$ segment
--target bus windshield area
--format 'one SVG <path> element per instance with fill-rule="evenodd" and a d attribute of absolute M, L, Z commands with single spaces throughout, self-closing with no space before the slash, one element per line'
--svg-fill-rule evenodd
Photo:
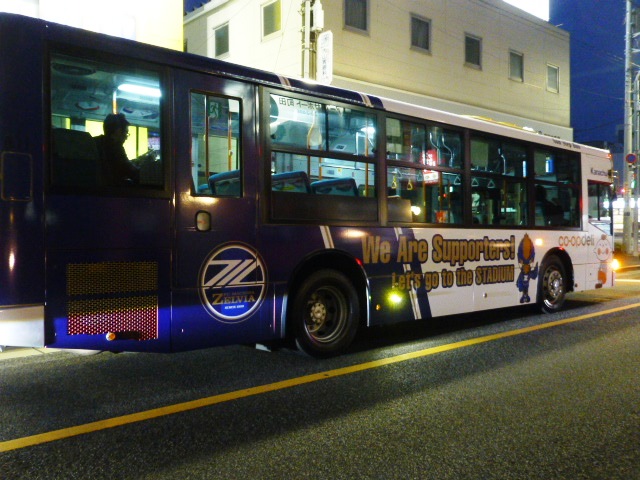
<path fill-rule="evenodd" d="M 153 71 L 53 53 L 50 64 L 51 86 L 51 132 L 52 138 L 51 175 L 51 186 L 88 190 L 99 188 L 123 187 L 132 188 L 138 187 L 162 189 L 164 185 L 164 170 L 161 154 L 160 104 L 162 97 L 159 74 Z"/>

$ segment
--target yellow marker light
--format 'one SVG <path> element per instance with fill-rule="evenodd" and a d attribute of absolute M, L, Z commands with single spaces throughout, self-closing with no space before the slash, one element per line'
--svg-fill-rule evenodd
<path fill-rule="evenodd" d="M 621 264 L 619 260 L 614 258 L 611 262 L 611 267 L 613 271 L 617 271 L 621 266 Z"/>
<path fill-rule="evenodd" d="M 397 306 L 401 304 L 403 300 L 403 298 L 399 293 L 395 292 L 390 292 L 387 298 L 388 302 L 391 306 Z"/>

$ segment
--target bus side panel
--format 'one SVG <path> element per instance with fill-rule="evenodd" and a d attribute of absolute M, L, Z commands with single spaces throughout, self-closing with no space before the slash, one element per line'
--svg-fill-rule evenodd
<path fill-rule="evenodd" d="M 44 257 L 42 217 L 42 139 L 41 134 L 42 102 L 38 93 L 42 90 L 41 52 L 42 48 L 39 28 L 25 28 L 19 21 L 2 23 L 0 30 L 0 302 L 0 345 L 29 346 L 42 346 L 44 339 L 44 324 L 41 315 L 44 305 Z"/>
<path fill-rule="evenodd" d="M 323 268 L 351 271 L 360 261 L 366 273 L 370 291 L 371 304 L 362 309 L 361 321 L 369 325 L 398 322 L 423 318 L 430 318 L 429 302 L 424 288 L 419 288 L 409 295 L 403 285 L 401 293 L 402 301 L 396 303 L 390 302 L 390 293 L 398 292 L 397 283 L 405 281 L 405 272 L 421 267 L 416 257 L 404 265 L 396 261 L 399 254 L 399 238 L 405 236 L 414 239 L 411 229 L 334 227 L 322 226 L 294 226 L 274 225 L 264 227 L 259 237 L 260 251 L 269 269 L 270 280 L 278 286 L 278 291 L 290 292 L 299 286 L 303 278 L 297 276 L 297 272 L 309 271 L 304 268 L 312 262 L 311 273 Z M 290 307 L 293 300 L 287 295 L 287 306 L 282 303 L 283 298 L 276 298 L 275 309 L 276 320 L 283 317 L 283 308 Z M 345 259 L 351 257 L 353 261 L 353 266 L 345 265 Z M 334 257 L 336 252 L 346 256 Z M 365 319 L 367 309 L 371 315 Z"/>
<path fill-rule="evenodd" d="M 426 251 L 419 251 L 424 242 L 417 241 L 414 228 L 383 228 L 363 229 L 360 236 L 354 236 L 352 228 L 334 227 L 329 230 L 335 247 L 347 252 L 362 262 L 369 281 L 371 305 L 369 307 L 370 317 L 368 321 L 370 325 L 387 324 L 411 320 L 428 319 L 432 316 L 429 294 L 420 272 L 421 265 L 426 261 Z"/>
<path fill-rule="evenodd" d="M 171 219 L 169 200 L 163 199 L 81 197 L 52 196 L 47 208 L 47 230 L 48 240 L 47 263 L 47 321 L 50 326 L 51 346 L 58 348 L 75 348 L 120 351 L 170 351 L 171 298 L 170 293 L 171 252 L 170 245 Z"/>
<path fill-rule="evenodd" d="M 179 230 L 178 246 L 175 260 L 178 265 L 174 281 L 172 315 L 173 321 L 172 326 L 173 350 L 179 351 L 240 343 L 265 341 L 278 336 L 273 318 L 273 289 L 268 265 L 249 241 L 256 229 L 244 226 L 241 230 L 236 228 L 220 229 L 230 234 L 221 239 L 213 232 L 187 236 L 183 230 Z M 230 217 L 212 209 L 212 218 Z M 238 220 L 237 224 L 242 228 L 243 222 Z M 243 211 L 236 206 L 235 212 Z M 252 216 L 242 214 L 244 218 Z"/>

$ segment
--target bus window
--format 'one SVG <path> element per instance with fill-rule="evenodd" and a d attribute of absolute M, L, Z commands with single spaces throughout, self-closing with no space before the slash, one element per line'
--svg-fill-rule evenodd
<path fill-rule="evenodd" d="M 324 145 L 326 122 L 325 106 L 319 103 L 272 94 L 270 94 L 270 120 L 271 140 L 274 145 L 284 145 L 307 149 L 325 149 Z"/>
<path fill-rule="evenodd" d="M 376 135 L 376 128 L 375 115 L 351 109 L 335 107 L 334 112 L 331 116 L 329 135 L 329 150 L 335 152 L 345 153 L 368 157 L 372 157 L 375 155 Z M 337 118 L 340 121 L 333 121 Z"/>
<path fill-rule="evenodd" d="M 427 170 L 397 167 L 389 167 L 387 173 L 388 213 L 389 221 L 459 224 L 463 223 L 463 202 L 462 187 L 458 174 Z"/>
<path fill-rule="evenodd" d="M 280 152 L 272 152 L 272 166 L 271 187 L 273 191 L 293 193 L 301 193 L 325 195 L 334 195 L 358 197 L 375 197 L 375 165 L 363 162 L 346 161 L 332 158 L 316 157 Z"/>
<path fill-rule="evenodd" d="M 50 67 L 51 77 L 51 182 L 53 186 L 86 188 L 122 186 L 164 187 L 164 171 L 161 155 L 160 106 L 162 97 L 158 73 L 145 69 L 102 62 L 59 54 L 52 54 Z"/>
<path fill-rule="evenodd" d="M 435 165 L 437 164 L 427 162 L 427 154 L 425 141 L 426 137 L 426 128 L 422 125 L 413 123 L 392 118 L 387 118 L 386 125 L 387 147 L 387 160 L 399 160 L 407 162 Z"/>
<path fill-rule="evenodd" d="M 194 189 L 197 194 L 238 197 L 242 195 L 240 152 L 240 101 L 236 99 L 231 99 L 198 93 L 191 93 L 192 174 Z"/>
<path fill-rule="evenodd" d="M 580 164 L 578 156 L 572 156 L 565 152 L 559 152 L 559 153 L 540 150 L 536 150 L 534 157 L 535 173 L 536 179 L 547 181 L 570 183 L 578 183 L 580 176 Z"/>
<path fill-rule="evenodd" d="M 580 224 L 579 213 L 579 205 L 578 189 L 561 185 L 537 184 L 535 188 L 535 226 L 577 226 Z"/>
<path fill-rule="evenodd" d="M 511 226 L 527 224 L 527 190 L 524 182 L 510 180 L 504 177 L 477 176 L 472 176 L 471 185 L 472 189 L 471 202 L 472 223 L 483 225 L 507 225 Z"/>
<path fill-rule="evenodd" d="M 471 162 L 473 170 L 484 171 L 505 175 L 521 177 L 526 176 L 526 162 L 527 156 L 526 149 L 523 145 L 494 139 L 475 137 L 471 139 Z"/>
<path fill-rule="evenodd" d="M 431 126 L 427 128 L 428 135 L 426 159 L 423 158 L 420 163 L 435 165 L 458 169 L 462 168 L 464 159 L 463 154 L 461 133 L 436 126 Z"/>
<path fill-rule="evenodd" d="M 611 233 L 611 226 L 612 190 L 610 184 L 598 183 L 589 181 L 588 186 L 588 214 L 590 223 L 594 224 L 607 233 Z"/>
<path fill-rule="evenodd" d="M 536 181 L 535 192 L 535 226 L 566 227 L 580 227 L 580 221 L 580 158 L 579 154 L 542 150 L 535 150 L 534 155 L 534 168 Z"/>
<path fill-rule="evenodd" d="M 440 166 L 459 169 L 463 167 L 463 159 L 462 138 L 460 133 L 437 126 L 427 126 L 407 121 L 388 117 L 386 122 L 387 130 L 387 159 L 391 161 L 400 161 L 432 166 Z"/>

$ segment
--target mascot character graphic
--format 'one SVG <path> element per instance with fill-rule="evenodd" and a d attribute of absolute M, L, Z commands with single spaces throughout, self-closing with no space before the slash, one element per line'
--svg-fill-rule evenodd
<path fill-rule="evenodd" d="M 532 269 L 532 265 L 535 258 L 535 250 L 534 245 L 528 234 L 525 234 L 518 247 L 517 254 L 520 271 L 516 284 L 522 295 L 520 299 L 520 303 L 527 303 L 531 301 L 528 293 L 530 280 L 536 280 L 538 273 L 538 263 Z"/>
<path fill-rule="evenodd" d="M 608 266 L 608 262 L 611 258 L 612 250 L 611 246 L 608 240 L 607 241 L 607 236 L 603 234 L 599 240 L 596 243 L 594 251 L 598 260 L 600 261 L 600 266 L 598 272 L 598 281 L 601 286 L 607 283 Z"/>

